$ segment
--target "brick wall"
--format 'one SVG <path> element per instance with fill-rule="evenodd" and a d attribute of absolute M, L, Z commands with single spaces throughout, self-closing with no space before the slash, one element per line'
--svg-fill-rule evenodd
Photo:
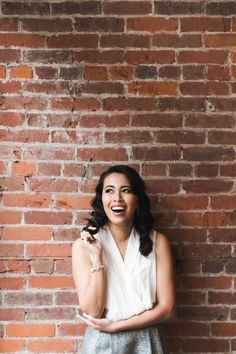
<path fill-rule="evenodd" d="M 32 1 L 1 1 L 0 34 L 0 116 L 1 156 L 0 166 L 2 193 L 0 217 L 2 222 L 0 255 L 1 287 L 0 331 L 3 337 L 0 343 L 2 352 L 31 353 L 78 353 L 84 329 L 76 317 L 77 300 L 71 275 L 70 248 L 88 212 L 90 198 L 100 172 L 113 162 L 129 164 L 135 167 L 146 180 L 158 226 L 171 240 L 175 257 L 178 304 L 177 319 L 165 326 L 171 353 L 236 353 L 236 282 L 235 278 L 236 264 L 235 160 L 236 56 L 236 1 L 230 1 L 52 1 Z"/>

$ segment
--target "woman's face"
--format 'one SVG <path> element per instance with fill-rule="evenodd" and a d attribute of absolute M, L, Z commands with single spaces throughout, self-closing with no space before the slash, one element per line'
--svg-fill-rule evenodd
<path fill-rule="evenodd" d="M 138 200 L 137 196 L 133 192 L 130 183 L 128 179 L 124 174 L 120 173 L 112 173 L 105 178 L 103 187 L 102 196 L 102 201 L 104 209 L 109 221 L 108 223 L 125 226 L 131 226 L 133 222 L 136 209 L 138 204 Z"/>

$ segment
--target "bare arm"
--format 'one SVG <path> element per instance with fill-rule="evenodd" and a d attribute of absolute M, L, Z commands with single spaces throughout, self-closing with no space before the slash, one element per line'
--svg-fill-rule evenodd
<path fill-rule="evenodd" d="M 114 332 L 147 327 L 163 321 L 169 318 L 173 315 L 175 306 L 175 300 L 174 281 L 172 259 L 170 247 L 165 235 L 159 234 L 157 236 L 156 248 L 157 270 L 157 304 L 150 310 L 148 310 L 139 315 L 130 318 L 126 320 L 122 320 L 115 322 L 110 322 L 107 320 L 98 320 L 87 316 L 87 324 L 101 331 Z"/>
<path fill-rule="evenodd" d="M 85 231 L 81 233 L 82 238 L 77 239 L 73 244 L 72 249 L 72 272 L 77 291 L 80 308 L 86 313 L 97 318 L 101 318 L 105 308 L 107 288 L 106 273 L 104 269 L 93 272 L 91 272 L 92 269 L 103 264 L 102 255 L 102 245 L 96 240 L 92 239 L 92 237 L 89 233 Z"/>

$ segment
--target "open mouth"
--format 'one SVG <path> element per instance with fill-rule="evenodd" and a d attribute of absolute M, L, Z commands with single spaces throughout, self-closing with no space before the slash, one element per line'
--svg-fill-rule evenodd
<path fill-rule="evenodd" d="M 122 213 L 126 210 L 125 209 L 124 207 L 117 206 L 112 207 L 111 209 L 113 212 L 119 214 L 117 213 Z"/>

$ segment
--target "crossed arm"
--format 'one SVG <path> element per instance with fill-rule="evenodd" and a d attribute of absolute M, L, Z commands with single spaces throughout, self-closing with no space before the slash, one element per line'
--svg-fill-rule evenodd
<path fill-rule="evenodd" d="M 90 271 L 92 263 L 88 256 L 84 251 L 83 246 L 77 240 L 73 247 L 73 252 L 72 256 L 73 264 L 73 274 L 78 293 L 80 306 L 84 312 L 83 316 L 79 316 L 81 320 L 90 326 L 98 330 L 108 332 L 116 332 L 147 327 L 163 321 L 173 316 L 175 305 L 174 277 L 173 274 L 173 265 L 170 247 L 166 237 L 159 233 L 157 236 L 156 248 L 157 270 L 157 304 L 151 309 L 125 320 L 114 321 L 110 321 L 104 318 L 101 318 L 105 308 L 106 302 L 106 272 L 102 270 L 91 275 Z M 78 262 L 78 257 L 82 258 Z M 96 262 L 99 260 L 96 257 Z M 100 262 L 103 260 L 100 258 Z"/>

